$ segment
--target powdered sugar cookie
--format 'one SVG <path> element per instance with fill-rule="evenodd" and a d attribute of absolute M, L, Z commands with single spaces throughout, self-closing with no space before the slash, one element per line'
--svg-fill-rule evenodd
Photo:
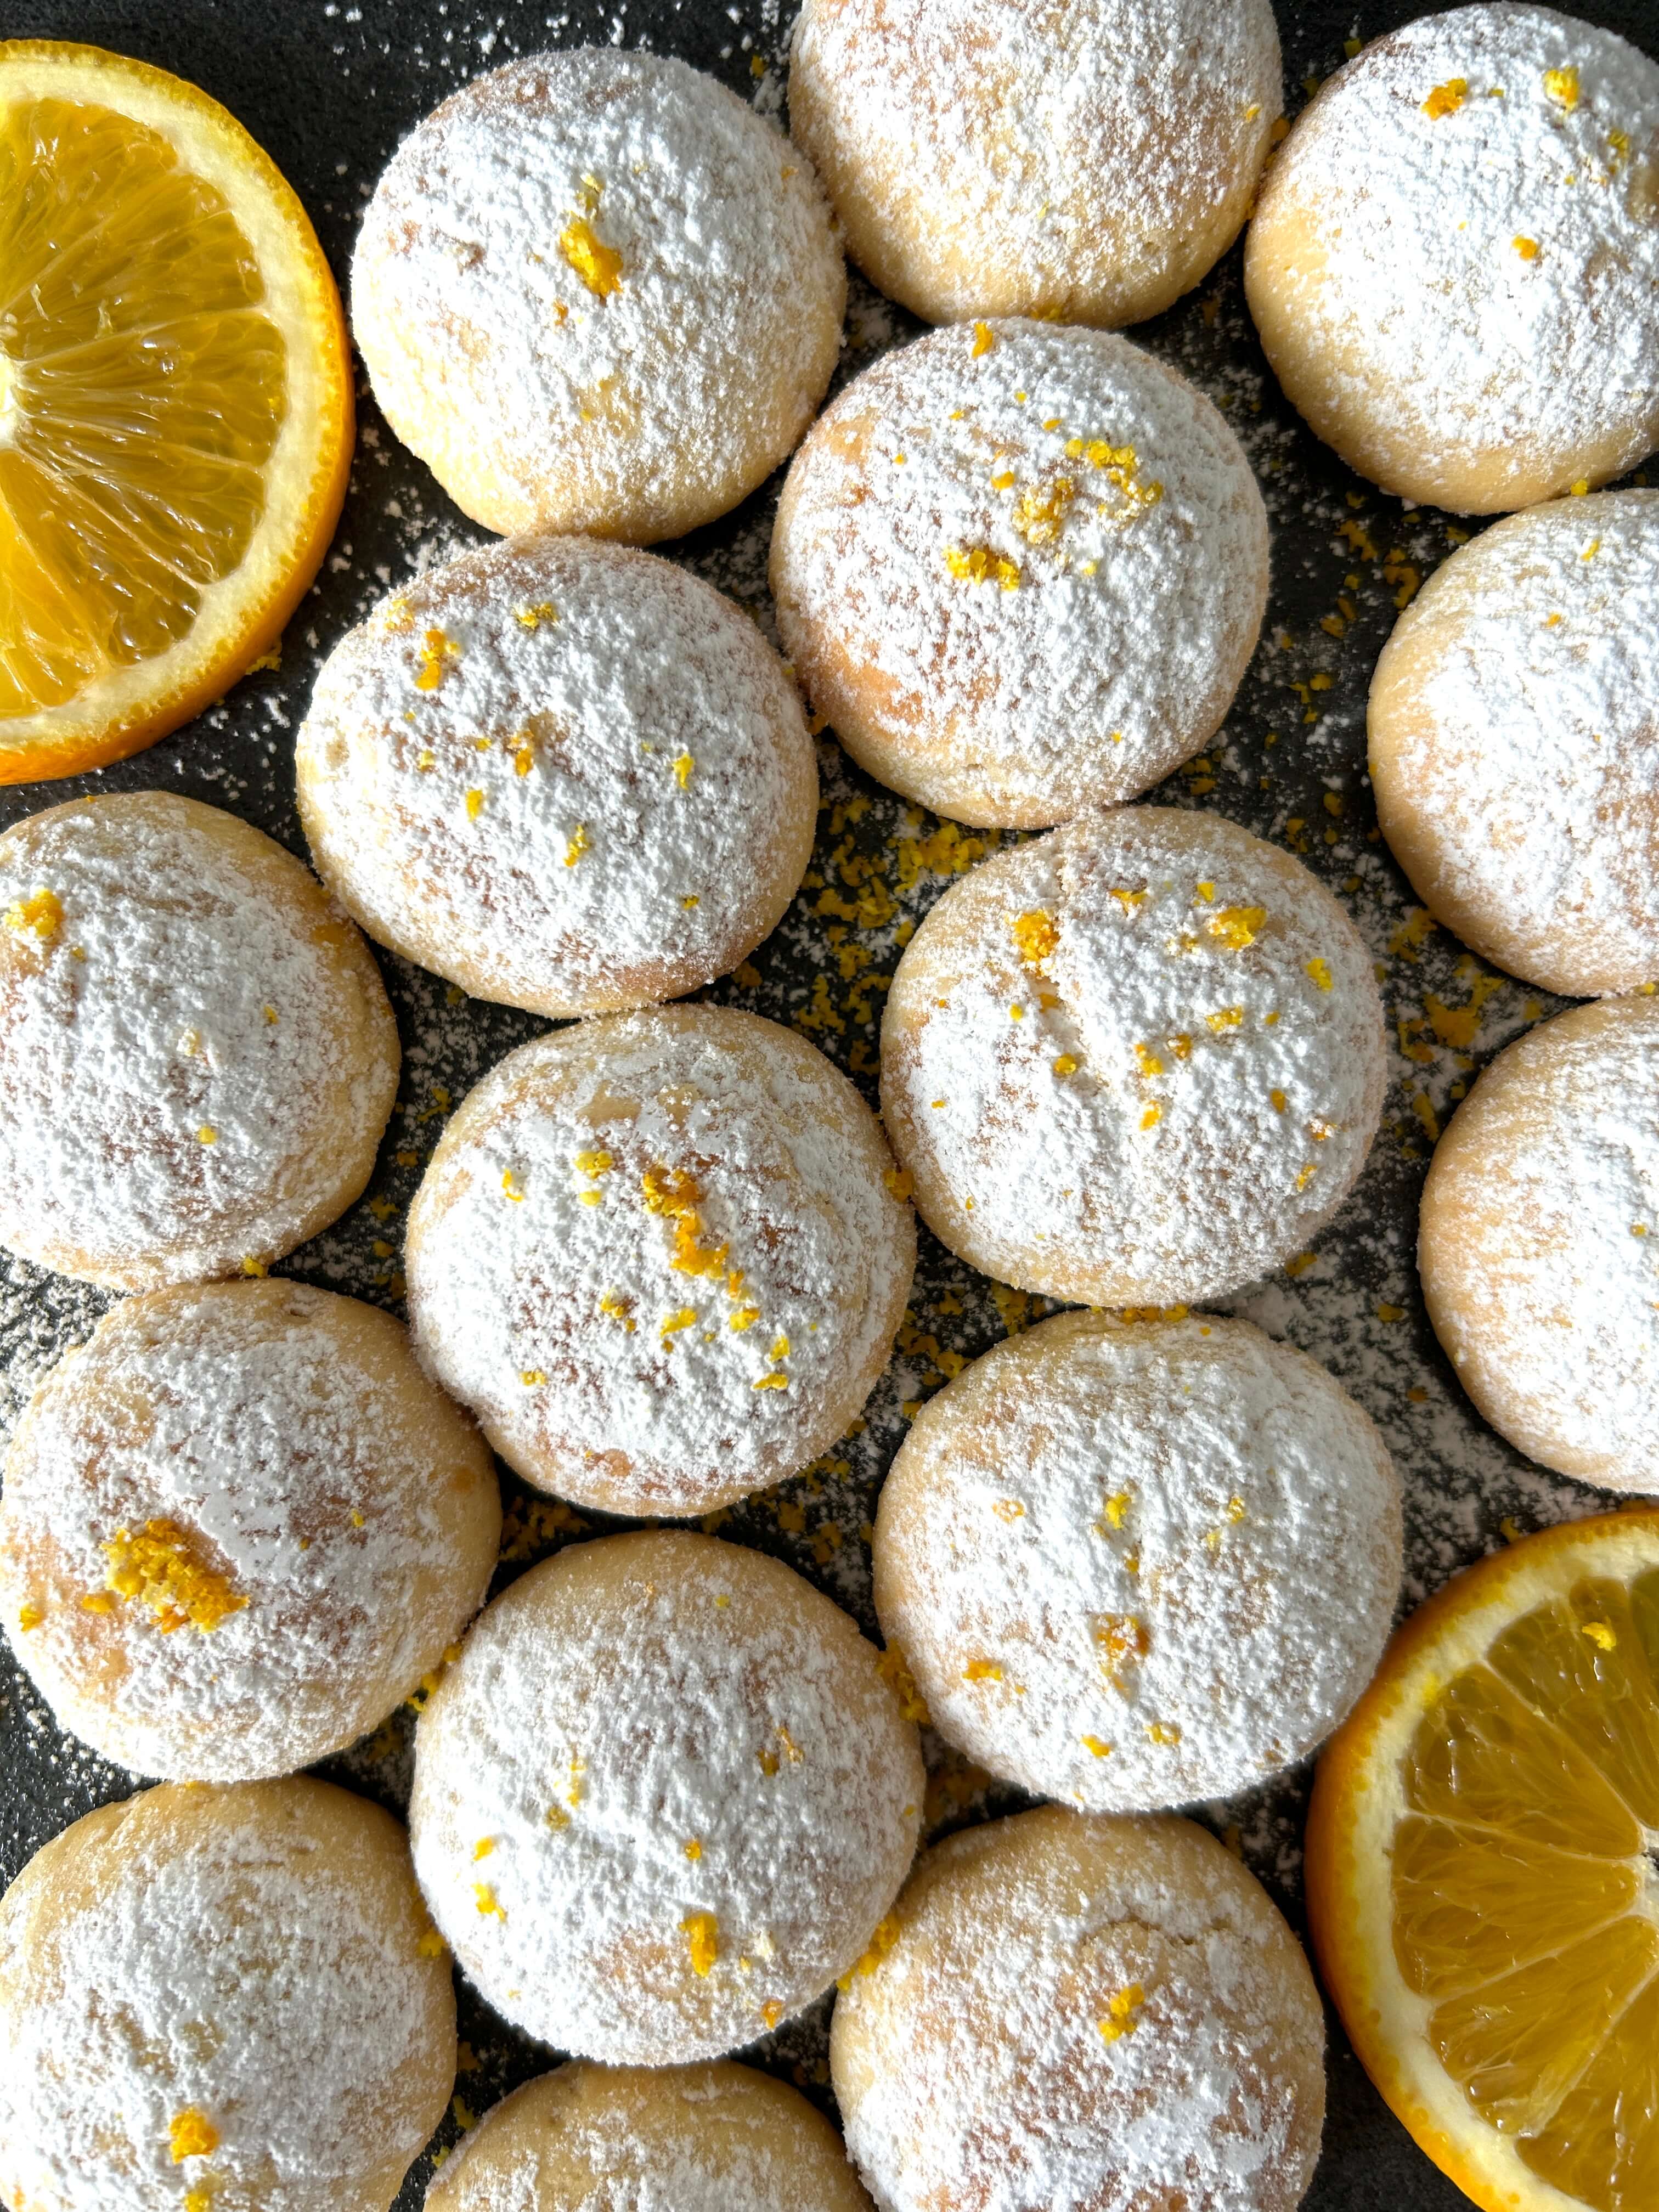
<path fill-rule="evenodd" d="M 529 2035 L 579 2056 L 653 2067 L 712 2056 L 757 2038 L 854 1968 L 905 1875 L 917 1837 L 925 1780 L 916 1735 L 852 1620 L 781 1562 L 701 1534 L 658 1530 L 573 1547 L 529 1571 L 484 1612 L 420 1720 L 410 1820 L 416 1871 L 434 1917 L 487 2000 Z"/>
<path fill-rule="evenodd" d="M 1281 102 L 1279 45 L 1268 0 L 806 0 L 794 34 L 789 82 L 791 132 L 818 167 L 854 258 L 884 291 L 935 323 L 982 314 L 1034 314 L 1110 327 L 1157 314 L 1202 278 L 1243 224 Z"/>
<path fill-rule="evenodd" d="M 526 2085 L 489 2112 L 434 2178 L 426 2197 L 426 2212 L 598 2212 L 601 2205 L 673 2207 L 673 2212 L 870 2212 L 836 2130 L 798 2092 L 769 2075 L 726 2061 L 672 2069 L 605 2068 L 575 2061 Z"/>
<path fill-rule="evenodd" d="M 874 1541 L 874 1601 L 890 1647 L 896 1641 L 940 1733 L 1004 1780 L 1098 1811 L 1135 1811 L 1235 1793 L 1309 1753 L 1336 1726 L 1371 1678 L 1389 1632 L 1401 1577 L 1401 1490 L 1386 1449 L 1370 1419 L 1322 1368 L 1245 1322 L 1212 1318 L 1128 1325 L 1104 1314 L 1060 1315 L 993 1348 L 921 1408 L 882 1489 Z"/>
<path fill-rule="evenodd" d="M 538 1486 L 608 1511 L 670 1516 L 705 1512 L 795 1472 L 846 1432 L 884 1368 L 908 1297 L 915 1260 L 915 1226 L 878 1124 L 851 1085 L 803 1037 L 747 1013 L 697 1006 L 599 1019 L 535 1040 L 508 1056 L 471 1092 L 443 1134 L 410 1212 L 406 1261 L 410 1319 L 421 1353 L 439 1381 L 472 1408 L 501 1456 Z"/>
<path fill-rule="evenodd" d="M 471 1421 L 422 1373 L 398 1322 L 357 1301 L 275 1280 L 173 1287 L 119 1304 L 45 1377 L 13 1436 L 0 1500 L 0 1608 L 19 1656 L 63 1725 L 119 1765 L 175 1779 L 242 1780 L 289 1773 L 343 1748 L 377 1724 L 441 1662 L 483 1599 L 495 1561 L 501 1515 L 490 1455 Z"/>
<path fill-rule="evenodd" d="M 1266 603 L 1269 549 L 1265 508 L 1243 453 L 1218 412 L 1182 375 L 1111 333 L 1024 321 L 959 325 L 883 357 L 847 389 L 816 425 L 789 470 L 772 543 L 771 578 L 781 635 L 809 692 L 856 761 L 884 782 L 958 821 L 1039 826 L 1140 793 L 1202 748 L 1221 723 L 1255 647 Z"/>
<path fill-rule="evenodd" d="M 1330 1219 L 1363 1166 L 1380 1114 L 1385 1073 L 1384 1034 L 1369 953 L 1336 902 L 1299 862 L 1216 814 L 1126 807 L 1085 817 L 987 861 L 944 894 L 904 951 L 890 992 L 881 1037 L 884 1124 L 924 1218 L 951 1250 L 998 1279 L 1061 1299 L 1110 1306 L 1206 1300 L 1282 1263 Z"/>
<path fill-rule="evenodd" d="M 1070 2206 L 1082 2212 L 1130 2212 L 1177 2204 L 1185 2212 L 1293 2212 L 1312 2179 L 1325 2106 L 1322 2015 L 1312 1977 L 1299 1946 L 1256 1881 L 1210 1833 L 1183 1820 L 1089 1817 L 1048 1807 L 954 1834 L 923 1857 L 895 1907 L 880 1958 L 838 2001 L 831 2027 L 831 2069 L 852 2155 L 884 2212 L 981 2212 L 984 2207 Z"/>
<path fill-rule="evenodd" d="M 1626 989 L 1659 975 L 1659 682 L 1650 643 L 1659 629 L 1659 490 L 1634 489 L 1555 502 L 1503 520 L 1454 554 L 1401 618 L 1376 669 L 1370 700 L 1370 763 L 1383 834 L 1429 912 L 1486 959 L 1548 990 L 1580 997 Z"/>
<path fill-rule="evenodd" d="M 399 1056 L 395 1024 L 371 955 L 307 870 L 268 837 L 231 815 L 173 794 L 149 791 L 73 801 L 25 819 L 0 836 L 0 1242 L 33 1262 L 125 1291 L 264 1268 L 335 1219 L 363 1190 L 397 1091 Z"/>
<path fill-rule="evenodd" d="M 428 571 L 346 638 L 325 664 L 297 744 L 301 813 L 321 876 L 373 937 L 477 995 L 556 1017 L 638 1005 L 691 991 L 737 965 L 776 925 L 795 892 L 812 848 L 817 796 L 815 757 L 794 686 L 755 624 L 717 591 L 667 561 L 601 541 L 548 535 L 494 546 Z"/>
<path fill-rule="evenodd" d="M 672 57 L 594 47 L 526 57 L 463 86 L 399 147 L 365 213 L 351 271 L 353 328 L 386 417 L 472 519 L 501 532 L 544 526 L 645 542 L 682 534 L 734 507 L 792 451 L 821 399 L 837 358 L 845 298 L 845 270 L 819 186 L 805 158 L 725 87 Z"/>
<path fill-rule="evenodd" d="M 1271 165 L 1248 234 L 1246 291 L 1267 358 L 1292 403 L 1350 465 L 1393 494 L 1477 514 L 1517 508 L 1618 476 L 1659 444 L 1659 392 L 1651 369 L 1659 343 L 1659 65 L 1610 32 L 1542 6 L 1486 1 L 1413 21 L 1370 45 L 1321 88 Z"/>
<path fill-rule="evenodd" d="M 92 1812 L 35 1854 L 0 1902 L 0 2201 L 35 2212 L 386 2212 L 447 2106 L 456 2069 L 455 2008 L 450 1968 L 416 1891 L 403 1831 L 386 1812 L 345 1791 L 302 1778 L 231 1787 L 165 1786 Z"/>
<path fill-rule="evenodd" d="M 1430 1317 L 1459 1377 L 1480 1413 L 1528 1456 L 1559 1472 L 1618 1491 L 1659 1491 L 1659 999 L 1640 994 L 1573 1009 L 1520 1037 L 1487 1068 L 1440 1139 L 1424 1190 L 1418 1258 Z"/>

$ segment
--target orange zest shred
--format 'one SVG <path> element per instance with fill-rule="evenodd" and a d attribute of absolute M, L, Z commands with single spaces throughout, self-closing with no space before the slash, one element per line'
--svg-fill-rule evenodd
<path fill-rule="evenodd" d="M 574 217 L 561 234 L 559 244 L 562 255 L 590 293 L 603 300 L 621 288 L 624 264 L 620 252 L 604 245 L 585 216 Z"/>
<path fill-rule="evenodd" d="M 837 1988 L 843 1991 L 848 1989 L 855 1977 L 868 1978 L 876 1972 L 883 1960 L 896 1944 L 901 1931 L 901 1923 L 896 1914 L 890 1911 L 878 1924 L 871 1936 L 868 1946 L 853 1966 L 837 1980 Z"/>
<path fill-rule="evenodd" d="M 62 927 L 63 911 L 60 901 L 50 888 L 39 886 L 28 898 L 15 901 L 5 910 L 5 925 L 16 933 L 31 934 L 42 943 L 50 941 Z"/>
<path fill-rule="evenodd" d="M 951 574 L 957 580 L 978 585 L 989 581 L 997 582 L 1004 591 L 1018 590 L 1023 578 L 1019 565 L 982 544 L 966 548 L 945 547 L 944 560 Z"/>
<path fill-rule="evenodd" d="M 890 1642 L 881 1656 L 878 1668 L 883 1678 L 897 1696 L 903 1717 L 920 1725 L 930 1725 L 931 1718 L 927 1706 L 919 1690 L 901 1644 L 896 1640 Z"/>
<path fill-rule="evenodd" d="M 719 1957 L 718 1922 L 716 1915 L 707 1912 L 694 1912 L 683 1920 L 680 1925 L 687 1937 L 690 1964 L 693 1971 L 699 1978 L 707 1978 Z"/>
<path fill-rule="evenodd" d="M 174 2116 L 169 2125 L 169 2138 L 172 2162 L 178 2165 L 188 2158 L 210 2154 L 219 2145 L 221 2139 L 218 2130 L 206 2116 L 195 2107 L 187 2107 Z"/>
<path fill-rule="evenodd" d="M 1438 119 L 1460 110 L 1468 99 L 1468 85 L 1466 79 L 1455 77 L 1433 88 L 1420 105 L 1422 111 L 1431 119 Z"/>
<path fill-rule="evenodd" d="M 106 1586 L 121 1598 L 143 1601 L 153 1613 L 162 1632 L 170 1634 L 190 1625 L 209 1633 L 231 1615 L 247 1607 L 250 1599 L 236 1592 L 229 1580 L 206 1565 L 195 1550 L 189 1532 L 167 1519 L 152 1519 L 137 1536 L 124 1528 L 102 1548 L 111 1562 Z"/>
<path fill-rule="evenodd" d="M 1106 2016 L 1097 2023 L 1103 2040 L 1109 2044 L 1136 2032 L 1138 2022 L 1135 2016 L 1146 2002 L 1143 1985 L 1135 1983 L 1119 1991 L 1109 1999 Z"/>
<path fill-rule="evenodd" d="M 1255 941 L 1267 921 L 1266 910 L 1260 907 L 1226 907 L 1208 920 L 1206 926 L 1209 933 L 1217 938 L 1230 950 L 1241 951 Z"/>

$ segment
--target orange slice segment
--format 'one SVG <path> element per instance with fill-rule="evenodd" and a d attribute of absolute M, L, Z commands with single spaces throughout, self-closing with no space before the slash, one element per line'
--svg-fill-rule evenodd
<path fill-rule="evenodd" d="M 1388 2102 L 1434 2161 L 1486 2212 L 1647 2212 L 1659 2205 L 1659 1510 L 1599 1516 L 1527 1539 L 1455 1580 L 1400 1630 L 1371 1687 L 1321 1759 L 1307 1835 L 1307 1899 L 1316 1955 L 1356 2051 Z"/>
<path fill-rule="evenodd" d="M 82 46 L 13 40 L 0 47 L 0 781 L 62 775 L 112 761 L 155 741 L 219 696 L 273 644 L 319 564 L 343 500 L 352 443 L 352 390 L 338 293 L 304 210 L 279 172 L 234 118 L 199 90 L 155 68 Z"/>

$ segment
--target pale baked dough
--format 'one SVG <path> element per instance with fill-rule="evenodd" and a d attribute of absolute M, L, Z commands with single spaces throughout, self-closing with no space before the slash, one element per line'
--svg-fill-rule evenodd
<path fill-rule="evenodd" d="M 1300 862 L 1218 815 L 1127 806 L 1089 816 L 988 860 L 945 892 L 904 951 L 890 992 L 882 1032 L 882 1095 L 886 1130 L 927 1224 L 959 1256 L 1000 1280 L 1060 1299 L 1109 1306 L 1184 1304 L 1218 1297 L 1301 1251 L 1343 1201 L 1363 1165 L 1381 1114 L 1386 1044 L 1370 957 L 1346 913 Z"/>
<path fill-rule="evenodd" d="M 73 801 L 27 818 L 0 836 L 0 1243 L 46 1267 L 125 1291 L 263 1269 L 332 1222 L 364 1189 L 395 1097 L 400 1062 L 396 1026 L 377 969 L 361 938 L 300 861 L 235 816 L 172 793 L 143 791 Z"/>
<path fill-rule="evenodd" d="M 1062 2206 L 1097 2212 L 1294 2212 L 1312 2179 L 1324 2115 L 1323 2020 L 1313 1978 L 1295 1938 L 1255 1878 L 1208 1832 L 1182 1819 L 1090 1817 L 1049 1807 L 956 1833 L 923 1857 L 898 1901 L 872 1972 L 854 1975 L 832 2019 L 831 2071 L 852 2155 L 883 2212 L 984 2212 L 984 2208 Z"/>
<path fill-rule="evenodd" d="M 1127 1324 L 1107 1314 L 1060 1315 L 991 1349 L 921 1408 L 880 1493 L 873 1556 L 876 1609 L 942 1735 L 1000 1778 L 1093 1811 L 1139 1811 L 1234 1794 L 1309 1754 L 1341 1720 L 1373 1674 L 1393 1619 L 1402 1564 L 1401 1485 L 1372 1422 L 1322 1367 L 1245 1322 L 1213 1317 Z"/>
<path fill-rule="evenodd" d="M 706 1535 L 655 1530 L 574 1546 L 529 1571 L 482 1614 L 419 1722 L 410 1820 L 416 1868 L 434 1917 L 485 1999 L 524 2032 L 562 2051 L 622 2064 L 664 2065 L 711 2057 L 758 2038 L 856 1967 L 908 1869 L 920 1826 L 925 1779 L 916 1734 L 852 1620 L 780 1561 Z"/>
<path fill-rule="evenodd" d="M 492 1460 L 473 1424 L 419 1369 L 401 1323 L 372 1306 L 296 1284 L 276 1280 L 179 1286 L 121 1302 L 41 1381 L 10 1440 L 0 1498 L 0 1613 L 17 1655 L 64 1728 L 132 1771 L 182 1780 L 240 1781 L 290 1773 L 342 1749 L 375 1726 L 438 1667 L 483 1598 L 499 1547 L 501 1510 Z"/>
<path fill-rule="evenodd" d="M 1483 957 L 1544 988 L 1573 997 L 1624 991 L 1659 976 L 1659 673 L 1652 643 L 1659 630 L 1659 489 L 1632 489 L 1550 503 L 1500 521 L 1453 554 L 1402 615 L 1375 670 L 1369 703 L 1370 765 L 1383 835 L 1429 912 Z"/>
<path fill-rule="evenodd" d="M 1573 1009 L 1520 1037 L 1484 1072 L 1439 1139 L 1424 1189 L 1418 1259 L 1430 1318 L 1463 1385 L 1481 1414 L 1528 1456 L 1561 1473 L 1617 1491 L 1659 1491 L 1659 998 L 1638 993 Z"/>
<path fill-rule="evenodd" d="M 884 291 L 927 319 L 945 324 L 975 314 L 1038 314 L 1110 328 L 1155 315 L 1201 280 L 1243 224 L 1281 103 L 1279 46 L 1268 0 L 805 0 L 794 34 L 788 90 L 792 134 L 817 167 L 855 259 Z"/>
<path fill-rule="evenodd" d="M 167 1785 L 91 1813 L 38 1851 L 0 1900 L 0 2201 L 15 2212 L 385 2212 L 446 2110 L 456 2070 L 456 2013 L 450 1966 L 416 1893 L 403 1828 L 380 1808 L 330 1784 L 305 1778 L 228 1787 Z"/>
<path fill-rule="evenodd" d="M 775 926 L 793 898 L 811 854 L 818 805 L 815 757 L 794 685 L 753 621 L 713 587 L 666 560 L 595 539 L 544 535 L 483 549 L 422 573 L 343 640 L 325 664 L 296 744 L 300 811 L 319 872 L 370 936 L 474 994 L 553 1017 L 635 1006 L 690 992 L 737 966 Z"/>
<path fill-rule="evenodd" d="M 672 2208 L 672 2212 L 870 2212 L 870 2206 L 833 2126 L 797 2091 L 771 2076 L 726 2061 L 666 2069 L 610 2068 L 574 2061 L 527 2083 L 489 2112 L 434 2179 L 425 2199 L 425 2212 L 613 2212 L 613 2208 Z"/>
<path fill-rule="evenodd" d="M 439 1380 L 473 1410 L 501 1455 L 538 1486 L 607 1511 L 653 1516 L 704 1513 L 794 1473 L 842 1437 L 876 1384 L 902 1317 L 915 1265 L 915 1224 L 878 1124 L 851 1084 L 804 1037 L 746 1012 L 699 1006 L 597 1018 L 536 1040 L 507 1056 L 474 1089 L 447 1127 L 410 1212 L 405 1261 L 411 1324 L 421 1354 Z"/>
<path fill-rule="evenodd" d="M 789 469 L 772 541 L 770 574 L 781 638 L 811 697 L 857 762 L 881 781 L 952 818 L 971 823 L 1039 827 L 1139 793 L 1203 748 L 1222 722 L 1255 647 L 1269 585 L 1267 518 L 1247 459 L 1220 414 L 1181 374 L 1112 333 L 1026 321 L 980 322 L 938 331 L 883 357 L 847 388 L 816 424 Z"/>
<path fill-rule="evenodd" d="M 471 81 L 442 103 L 398 148 L 367 209 L 353 259 L 353 330 L 386 417 L 471 518 L 503 533 L 544 526 L 647 543 L 682 534 L 727 512 L 787 456 L 811 419 L 836 362 L 845 298 L 845 267 L 822 192 L 807 160 L 731 91 L 676 58 L 610 46 L 530 55 Z"/>
<path fill-rule="evenodd" d="M 1270 164 L 1246 243 L 1245 290 L 1269 362 L 1294 406 L 1354 470 L 1406 499 L 1477 514 L 1514 509 L 1618 477 L 1659 442 L 1659 64 L 1609 31 L 1546 7 L 1482 0 L 1411 22 L 1367 46 L 1321 88 Z"/>

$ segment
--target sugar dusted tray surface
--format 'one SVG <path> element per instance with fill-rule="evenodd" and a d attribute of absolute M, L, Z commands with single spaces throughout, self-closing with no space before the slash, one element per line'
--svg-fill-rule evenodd
<path fill-rule="evenodd" d="M 1413 1268 L 1416 1202 L 1434 1135 L 1475 1073 L 1504 1044 L 1562 1004 L 1490 971 L 1425 920 L 1379 841 L 1364 770 L 1365 687 L 1396 612 L 1468 527 L 1427 509 L 1409 513 L 1348 474 L 1304 428 L 1267 373 L 1243 309 L 1237 248 L 1184 302 L 1133 335 L 1194 378 L 1239 433 L 1263 489 L 1273 530 L 1273 583 L 1262 643 L 1217 744 L 1154 794 L 1160 803 L 1214 808 L 1297 853 L 1344 902 L 1377 963 L 1394 1048 L 1383 1130 L 1354 1197 L 1309 1255 L 1231 1304 L 1326 1364 L 1381 1425 L 1407 1485 L 1407 1600 L 1414 1602 L 1504 1534 L 1599 1509 L 1601 1494 L 1528 1466 L 1475 1418 L 1431 1336 Z M 680 54 L 780 114 L 790 13 L 775 0 L 575 0 L 566 8 L 470 0 L 189 0 L 112 20 L 88 0 L 37 0 L 12 12 L 8 33 L 109 41 L 199 82 L 244 119 L 296 185 L 342 276 L 362 207 L 400 136 L 468 76 L 550 43 L 617 42 Z M 292 741 L 323 656 L 382 594 L 421 566 L 482 541 L 385 428 L 360 383 L 360 445 L 340 534 L 272 669 L 255 673 L 188 730 L 101 776 L 0 792 L 0 825 L 88 789 L 169 787 L 233 810 L 303 853 L 293 795 Z M 800 1027 L 872 1097 L 882 996 L 905 937 L 949 882 L 999 841 L 922 815 L 853 770 L 825 732 L 820 744 L 826 805 L 811 872 L 789 915 L 754 960 L 708 995 Z M 866 1524 L 912 1405 L 1000 1336 L 1038 1317 L 1041 1304 L 974 1277 L 925 1235 L 911 1316 L 861 1431 L 804 1474 L 730 1513 L 720 1533 L 784 1557 L 872 1627 Z M 485 1068 L 544 1026 L 532 1018 L 461 998 L 434 977 L 382 957 L 404 1042 L 404 1091 L 365 1200 L 283 1271 L 398 1309 L 402 1218 L 445 1117 Z M 0 1884 L 48 1838 L 96 1803 L 128 1794 L 132 1780 L 60 1736 L 7 1656 L 0 1658 Z M 1333 2025 L 1327 2143 L 1308 2212 L 1451 2212 L 1463 2202 L 1383 2111 Z M 36 1378 L 103 1310 L 104 1296 L 0 1255 L 0 1428 L 9 1431 Z M 1200 1814 L 1226 1832 L 1297 1924 L 1304 1772 Z M 1345 40 L 1375 37 L 1422 10 L 1392 0 L 1366 9 L 1280 0 L 1289 113 L 1342 61 Z M 433 2148 L 549 2061 L 464 1990 L 459 2100 Z M 723 522 L 670 551 L 770 623 L 764 573 L 775 480 Z M 562 1541 L 601 1524 L 509 1484 L 501 1585 Z M 406 1798 L 412 1715 L 406 1711 L 329 1771 L 395 1808 Z M 936 1832 L 1017 1802 L 931 1742 L 928 1816 Z M 830 2107 L 823 2005 L 750 2054 Z M 919 328 L 854 277 L 842 380 Z M 1652 52 L 1659 49 L 1659 0 L 1622 0 L 1584 12 Z M 413 2171 L 397 2212 L 418 2212 L 431 2154 Z"/>

